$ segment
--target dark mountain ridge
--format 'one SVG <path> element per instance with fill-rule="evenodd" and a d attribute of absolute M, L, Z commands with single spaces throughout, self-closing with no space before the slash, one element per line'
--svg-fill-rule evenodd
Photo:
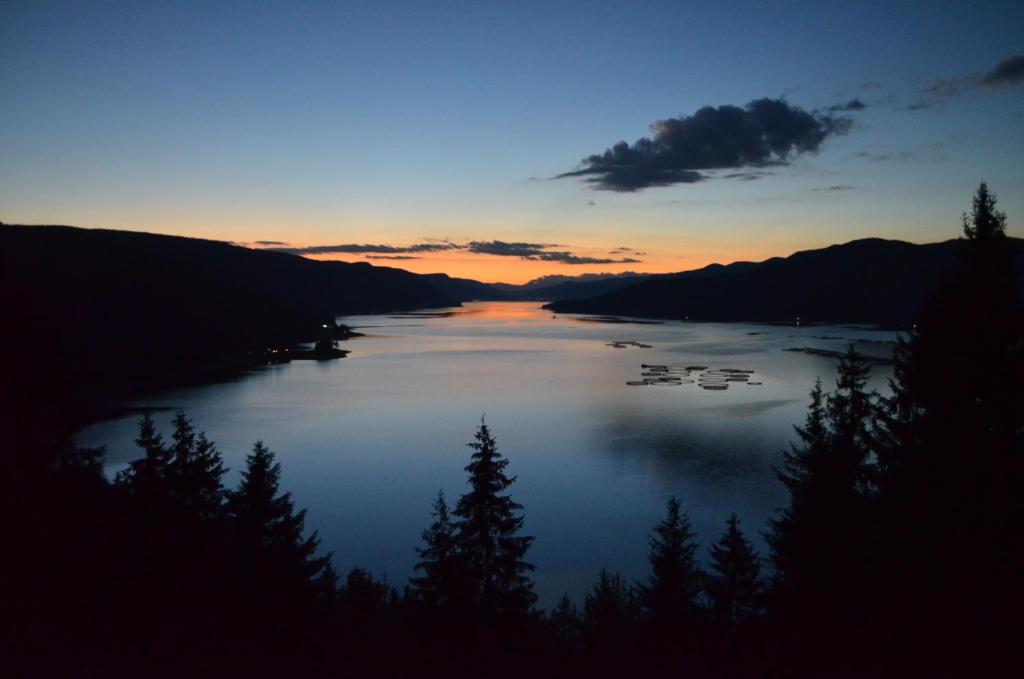
<path fill-rule="evenodd" d="M 902 241 L 868 238 L 815 250 L 800 251 L 786 258 L 774 258 L 758 263 L 738 263 L 730 265 L 712 265 L 696 271 L 653 278 L 622 289 L 583 300 L 561 300 L 545 306 L 559 313 L 580 313 L 716 321 L 792 322 L 798 317 L 805 322 L 841 322 L 877 324 L 900 327 L 908 326 L 938 286 L 942 276 L 955 268 L 963 241 L 956 239 L 939 243 L 918 245 Z M 1016 261 L 1024 265 L 1024 240 L 1010 239 Z M 1024 279 L 1018 277 L 1018 285 L 1024 288 Z M 1018 264 L 1018 275 L 1024 269 Z"/>
<path fill-rule="evenodd" d="M 339 314 L 372 313 L 458 305 L 459 301 L 443 293 L 427 280 L 403 270 L 337 262 L 318 262 L 289 254 L 249 249 L 216 241 L 134 232 L 54 226 L 24 226 L 0 225 L 0 302 L 5 313 L 4 355 L 10 359 L 5 376 L 10 390 L 29 402 L 77 403 L 81 412 L 89 411 L 88 405 L 158 389 L 228 376 L 251 364 L 257 352 L 312 339 Z"/>
<path fill-rule="evenodd" d="M 424 279 L 443 294 L 459 302 L 470 301 L 507 301 L 519 299 L 515 294 L 491 284 L 483 283 L 472 279 L 456 278 L 443 273 L 436 273 L 432 274 L 419 274 Z"/>

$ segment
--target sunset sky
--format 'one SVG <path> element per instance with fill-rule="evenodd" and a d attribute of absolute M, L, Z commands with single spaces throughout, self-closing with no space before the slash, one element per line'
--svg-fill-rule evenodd
<path fill-rule="evenodd" d="M 699 3 L 691 2 L 242 3 L 228 2 L 4 2 L 0 9 L 0 220 L 10 223 L 55 223 L 196 236 L 333 258 L 512 283 L 555 273 L 683 270 L 714 262 L 764 258 L 871 235 L 926 242 L 953 237 L 978 181 L 987 180 L 1008 215 L 1011 235 L 1024 234 L 1024 2 L 932 2 Z"/>

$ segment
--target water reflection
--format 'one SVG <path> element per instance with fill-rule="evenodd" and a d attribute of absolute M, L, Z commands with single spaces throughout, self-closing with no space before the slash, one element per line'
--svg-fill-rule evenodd
<path fill-rule="evenodd" d="M 237 381 L 166 393 L 134 406 L 185 409 L 224 451 L 232 485 L 254 440 L 262 439 L 280 456 L 284 486 L 292 490 L 298 505 L 309 508 L 308 525 L 320 531 L 325 549 L 334 551 L 339 571 L 360 564 L 402 586 L 416 559 L 412 549 L 429 520 L 429 504 L 440 486 L 453 498 L 463 491 L 468 439 L 484 412 L 518 481 L 512 491 L 526 509 L 527 530 L 537 537 L 529 558 L 538 565 L 538 592 L 544 605 L 565 591 L 579 597 L 602 565 L 637 579 L 646 576 L 646 536 L 670 495 L 679 495 L 705 543 L 717 537 L 730 511 L 738 512 L 753 537 L 785 497 L 772 469 L 792 437 L 792 424 L 802 421 L 808 392 L 817 375 L 829 384 L 835 377 L 835 359 L 782 350 L 798 345 L 840 352 L 850 340 L 869 341 L 877 352 L 893 335 L 864 329 L 673 323 L 650 324 L 585 322 L 568 316 L 553 317 L 536 303 L 476 303 L 444 314 L 350 317 L 343 320 L 367 335 L 344 343 L 352 355 L 339 361 L 298 363 L 264 368 Z M 764 385 L 705 392 L 694 384 L 672 389 L 626 386 L 639 372 L 641 363 L 699 365 L 753 369 Z M 81 436 L 85 445 L 108 444 L 110 473 L 134 457 L 135 415 L 89 427 Z M 872 369 L 872 387 L 884 390 L 889 368 Z M 635 341 L 652 347 L 619 349 L 607 345 L 616 341 Z"/>

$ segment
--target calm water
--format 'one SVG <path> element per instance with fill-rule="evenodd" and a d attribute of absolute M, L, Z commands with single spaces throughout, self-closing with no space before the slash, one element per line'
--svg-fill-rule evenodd
<path fill-rule="evenodd" d="M 132 405 L 169 409 L 154 415 L 166 433 L 174 409 L 184 409 L 223 451 L 232 487 L 254 440 L 261 439 L 277 454 L 283 468 L 283 485 L 308 512 L 307 525 L 317 530 L 341 571 L 358 564 L 402 587 L 411 571 L 421 530 L 430 523 L 430 502 L 441 487 L 453 504 L 465 488 L 466 445 L 484 413 L 517 481 L 512 496 L 525 506 L 527 533 L 537 536 L 529 557 L 537 566 L 537 588 L 544 605 L 566 592 L 579 600 L 602 566 L 636 579 L 646 577 L 647 534 L 672 494 L 681 498 L 703 545 L 717 539 L 730 512 L 737 511 L 749 536 L 762 548 L 761 529 L 787 496 L 771 470 L 793 437 L 792 425 L 804 419 L 808 391 L 817 375 L 829 386 L 835 378 L 836 360 L 783 350 L 791 346 L 840 350 L 856 339 L 860 351 L 884 354 L 894 333 L 842 327 L 788 327 L 738 324 L 600 323 L 547 313 L 534 303 L 472 303 L 443 315 L 360 316 L 341 319 L 367 335 L 344 343 L 351 356 L 332 362 L 301 362 L 257 370 L 237 381 L 166 393 Z M 640 363 L 696 365 L 753 370 L 760 386 L 732 383 L 726 391 L 706 391 L 691 383 L 674 387 L 625 385 L 640 378 Z M 94 425 L 80 434 L 82 444 L 107 446 L 110 474 L 140 454 L 133 444 L 137 415 Z M 884 392 L 890 368 L 874 367 L 871 386 Z M 636 340 L 652 348 L 612 348 L 611 340 Z"/>

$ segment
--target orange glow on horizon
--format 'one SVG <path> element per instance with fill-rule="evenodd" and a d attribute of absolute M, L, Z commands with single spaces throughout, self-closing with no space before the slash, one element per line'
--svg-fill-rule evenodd
<path fill-rule="evenodd" d="M 765 252 L 752 248 L 748 251 L 734 252 L 728 258 L 716 257 L 710 252 L 688 257 L 649 254 L 637 257 L 643 261 L 636 263 L 569 265 L 564 263 L 460 252 L 454 253 L 428 253 L 413 259 L 376 259 L 354 254 L 306 256 L 319 261 L 365 262 L 375 266 L 397 268 L 421 274 L 444 273 L 454 278 L 465 278 L 487 283 L 522 284 L 547 275 L 576 276 L 589 273 L 619 273 L 629 271 L 639 273 L 671 273 L 698 269 L 713 263 L 729 264 L 735 261 L 760 261 L 781 254 L 776 252 Z"/>

